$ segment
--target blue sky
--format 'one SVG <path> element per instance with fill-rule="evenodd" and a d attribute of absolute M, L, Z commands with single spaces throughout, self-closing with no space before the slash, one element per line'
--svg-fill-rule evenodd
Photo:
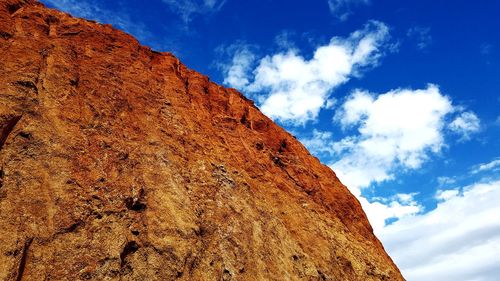
<path fill-rule="evenodd" d="M 500 1 L 418 1 L 334 0 L 298 1 L 267 0 L 253 1 L 229 0 L 152 0 L 146 1 L 42 0 L 46 4 L 79 16 L 109 23 L 134 35 L 143 43 L 157 50 L 174 52 L 187 66 L 207 75 L 215 82 L 236 88 L 257 102 L 261 110 L 295 135 L 324 163 L 332 168 L 362 203 L 377 234 L 408 280 L 495 280 L 500 274 L 500 132 Z"/>

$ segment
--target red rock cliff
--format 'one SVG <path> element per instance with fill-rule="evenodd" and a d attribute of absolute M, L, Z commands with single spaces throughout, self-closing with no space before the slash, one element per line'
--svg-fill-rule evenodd
<path fill-rule="evenodd" d="M 333 172 L 314 157 L 292 136 L 263 115 L 252 102 L 236 91 L 211 83 L 207 77 L 187 68 L 171 54 L 155 52 L 141 45 L 131 36 L 106 25 L 75 18 L 44 6 L 33 0 L 0 0 L 0 280 L 360 280 L 402 280 L 401 275 L 375 236 L 359 203 L 339 181 Z"/>

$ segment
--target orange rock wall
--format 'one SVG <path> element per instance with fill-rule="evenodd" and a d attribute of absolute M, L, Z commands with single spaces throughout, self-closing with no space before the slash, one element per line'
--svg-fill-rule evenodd
<path fill-rule="evenodd" d="M 252 102 L 233 89 L 227 89 L 209 81 L 207 77 L 187 68 L 171 54 L 155 52 L 141 45 L 131 36 L 106 25 L 75 18 L 44 6 L 33 0 L 0 0 L 0 280 L 403 280 L 399 272 L 375 236 L 359 203 L 340 182 L 332 171 L 317 160 L 292 136 L 262 114 Z"/>

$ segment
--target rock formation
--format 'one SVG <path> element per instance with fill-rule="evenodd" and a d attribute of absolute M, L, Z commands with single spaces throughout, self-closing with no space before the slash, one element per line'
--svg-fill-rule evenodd
<path fill-rule="evenodd" d="M 34 0 L 0 0 L 0 280 L 403 280 L 398 270 L 375 236 L 359 203 L 339 181 L 333 172 L 314 157 L 292 136 L 261 113 L 252 102 L 233 89 L 227 89 L 209 81 L 207 77 L 187 68 L 173 54 L 156 52 L 139 44 L 133 37 L 110 26 L 80 19 L 46 7 Z"/>

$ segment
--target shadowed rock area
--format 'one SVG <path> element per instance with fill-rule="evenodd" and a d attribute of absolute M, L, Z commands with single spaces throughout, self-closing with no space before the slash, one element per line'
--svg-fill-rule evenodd
<path fill-rule="evenodd" d="M 35 0 L 0 0 L 0 280 L 403 280 L 398 270 L 375 236 L 359 203 L 340 182 L 333 172 L 314 157 L 292 136 L 262 114 L 252 102 L 233 89 L 227 89 L 209 81 L 207 77 L 187 68 L 171 53 L 159 53 L 140 45 L 133 37 L 110 26 L 80 19 L 45 7 Z"/>

